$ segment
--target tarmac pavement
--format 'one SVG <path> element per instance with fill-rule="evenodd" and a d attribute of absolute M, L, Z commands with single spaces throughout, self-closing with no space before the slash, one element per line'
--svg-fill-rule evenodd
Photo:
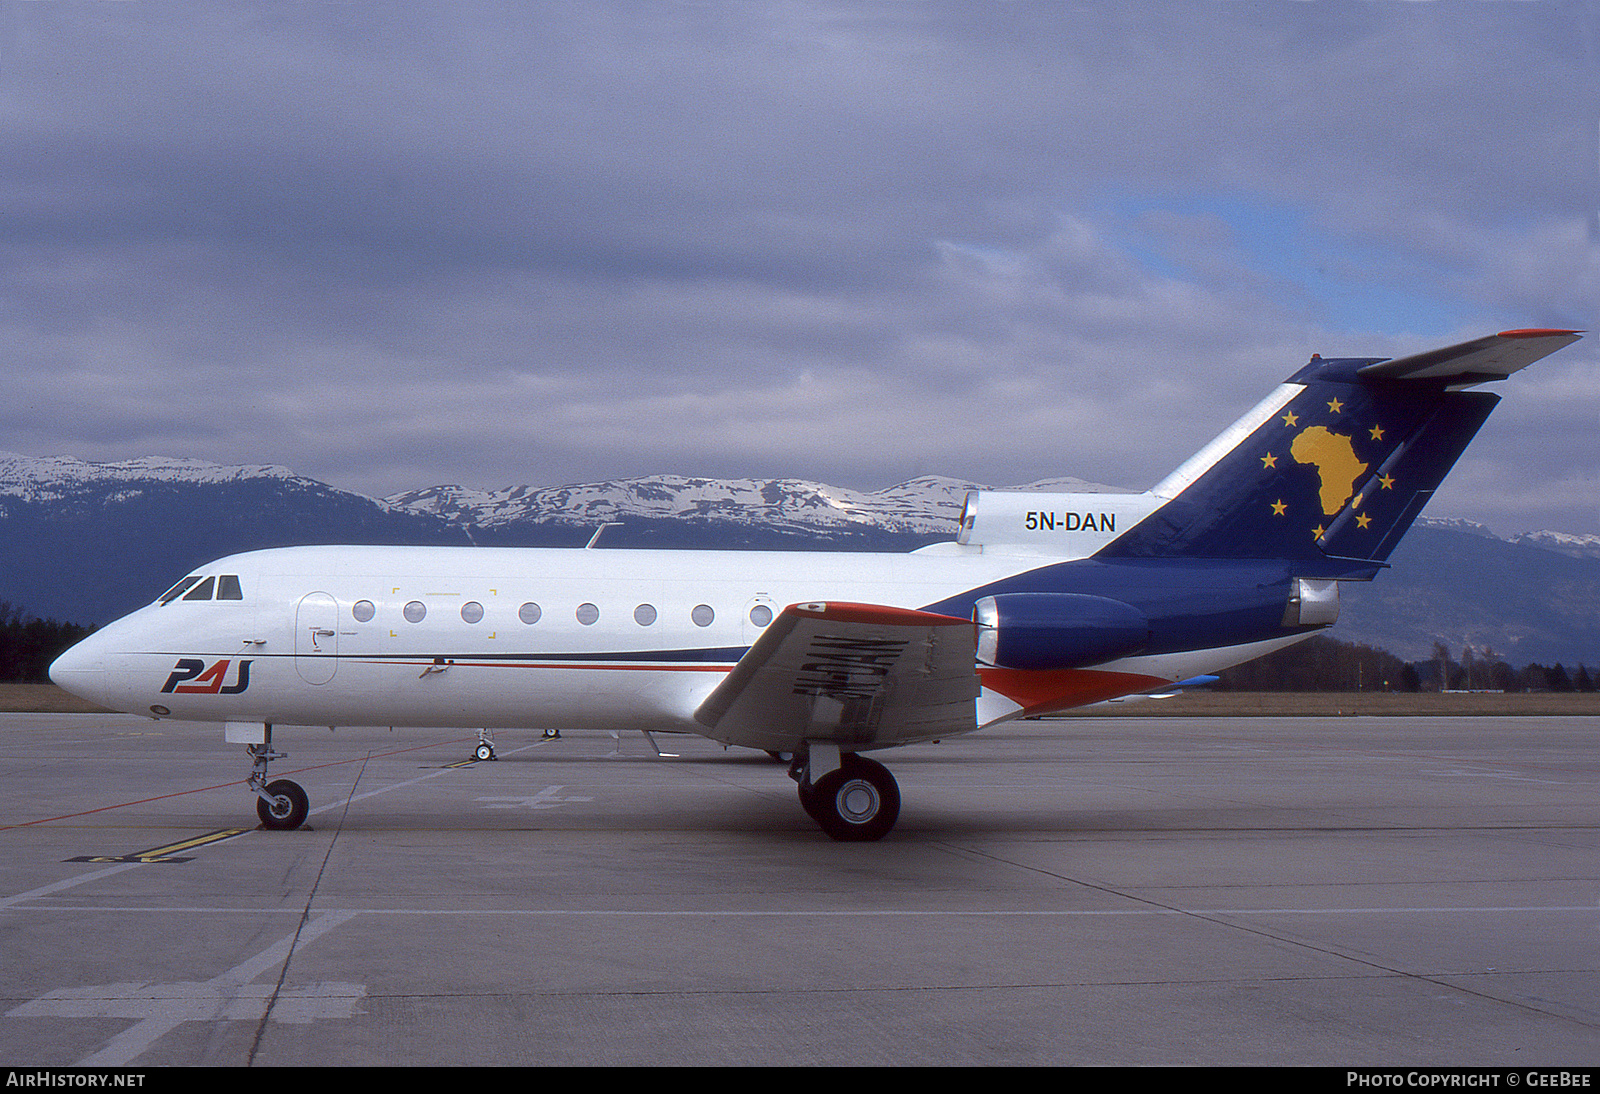
<path fill-rule="evenodd" d="M 499 760 L 470 763 L 476 732 L 278 727 L 272 776 L 304 784 L 313 812 L 298 832 L 261 831 L 243 783 L 249 760 L 214 726 L 97 714 L 0 714 L 0 1065 L 146 1067 L 177 1065 L 779 1065 L 1308 1064 L 1338 1066 L 1600 1066 L 1600 717 L 1085 718 L 1019 723 L 960 739 L 878 754 L 898 777 L 904 802 L 899 826 L 879 844 L 834 844 L 804 814 L 781 764 L 694 737 L 657 738 L 677 758 L 659 758 L 640 735 L 498 733 Z"/>

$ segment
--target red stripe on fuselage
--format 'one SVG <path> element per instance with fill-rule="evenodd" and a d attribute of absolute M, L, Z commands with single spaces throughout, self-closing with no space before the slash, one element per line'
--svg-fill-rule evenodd
<path fill-rule="evenodd" d="M 1020 670 L 978 665 L 977 670 L 982 685 L 1021 705 L 1024 715 L 1036 715 L 1073 708 L 1166 686 L 1172 682 L 1166 678 L 1093 669 Z M 590 662 L 552 661 L 453 660 L 442 666 L 432 660 L 362 659 L 360 663 L 420 668 L 456 666 L 464 667 L 646 672 L 729 673 L 733 664 L 687 665 L 680 663 Z"/>
<path fill-rule="evenodd" d="M 728 673 L 733 667 L 732 663 L 720 664 L 685 665 L 681 663 L 595 662 L 547 661 L 532 659 L 526 661 L 504 660 L 449 659 L 443 663 L 433 660 L 414 660 L 351 658 L 354 663 L 408 667 L 443 668 L 452 666 L 467 667 L 539 669 L 565 669 L 613 671 L 676 672 L 695 672 Z"/>

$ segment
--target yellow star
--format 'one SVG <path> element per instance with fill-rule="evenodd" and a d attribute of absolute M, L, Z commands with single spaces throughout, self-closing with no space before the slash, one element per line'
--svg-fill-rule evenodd
<path fill-rule="evenodd" d="M 1298 416 L 1292 412 L 1285 414 L 1283 420 L 1286 425 L 1292 427 L 1296 425 L 1298 421 Z"/>
<path fill-rule="evenodd" d="M 1356 517 L 1358 528 L 1365 529 L 1370 525 L 1372 518 L 1365 514 L 1358 513 Z"/>
<path fill-rule="evenodd" d="M 1369 432 L 1369 436 L 1374 440 L 1381 440 L 1383 436 L 1384 430 L 1379 425 L 1375 425 Z"/>
<path fill-rule="evenodd" d="M 1329 410 L 1336 414 L 1340 413 L 1344 404 L 1336 398 L 1328 403 Z"/>
<path fill-rule="evenodd" d="M 1271 469 L 1275 467 L 1276 457 L 1269 452 L 1267 455 L 1261 458 L 1265 469 Z"/>
<path fill-rule="evenodd" d="M 1380 478 L 1380 481 L 1381 488 L 1386 490 L 1391 489 L 1395 481 L 1392 477 L 1385 475 Z"/>
<path fill-rule="evenodd" d="M 1325 529 L 1319 525 L 1313 531 L 1313 536 L 1314 540 L 1320 539 L 1323 536 Z"/>
<path fill-rule="evenodd" d="M 1283 516 L 1286 512 L 1286 503 L 1282 503 L 1281 499 L 1271 504 L 1272 512 L 1277 516 Z"/>

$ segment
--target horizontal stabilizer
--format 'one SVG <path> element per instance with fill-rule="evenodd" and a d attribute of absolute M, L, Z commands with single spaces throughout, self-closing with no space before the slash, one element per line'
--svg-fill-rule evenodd
<path fill-rule="evenodd" d="M 975 670 L 976 628 L 970 619 L 878 605 L 833 602 L 791 605 L 780 614 L 696 712 L 696 718 L 716 741 L 772 751 L 797 751 L 805 741 L 833 741 L 846 752 L 948 736 L 976 729 L 976 699 L 981 687 Z"/>
<path fill-rule="evenodd" d="M 1370 364 L 1360 369 L 1358 375 L 1364 379 L 1391 379 L 1443 381 L 1452 384 L 1474 384 L 1501 379 L 1578 340 L 1582 336 L 1578 331 L 1550 329 L 1528 329 L 1507 331 L 1451 346 L 1405 357 Z"/>

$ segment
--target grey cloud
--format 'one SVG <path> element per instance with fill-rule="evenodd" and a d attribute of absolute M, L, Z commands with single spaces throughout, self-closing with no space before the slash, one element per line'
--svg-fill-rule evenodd
<path fill-rule="evenodd" d="M 1591 325 L 1600 281 L 1585 226 L 1596 202 L 1593 4 L 1482 5 L 1178 4 L 1071 9 L 1062 5 L 652 4 L 417 9 L 390 5 L 15 7 L 1 24 L 0 321 L 16 403 L 0 415 L 0 448 L 111 459 L 156 452 L 278 464 L 376 494 L 448 480 L 477 486 L 660 473 L 808 476 L 866 488 L 929 471 L 1000 483 L 1067 475 L 1147 486 L 1313 352 L 1386 355 L 1518 325 Z M 1514 421 L 1548 438 L 1561 463 L 1538 469 L 1493 424 L 1474 450 L 1478 502 L 1514 514 L 1519 498 L 1558 498 L 1585 456 L 1577 420 L 1528 412 Z M 1287 270 L 1224 217 L 1184 206 L 1192 193 L 1303 210 L 1320 272 Z M 1504 416 L 1521 396 L 1594 361 L 1586 342 L 1512 382 Z M 1446 301 L 1402 323 L 1329 300 L 1342 289 L 1397 301 Z M 1571 530 L 1600 530 L 1600 515 L 1575 505 Z M 1512 489 L 1515 467 L 1552 487 Z"/>

